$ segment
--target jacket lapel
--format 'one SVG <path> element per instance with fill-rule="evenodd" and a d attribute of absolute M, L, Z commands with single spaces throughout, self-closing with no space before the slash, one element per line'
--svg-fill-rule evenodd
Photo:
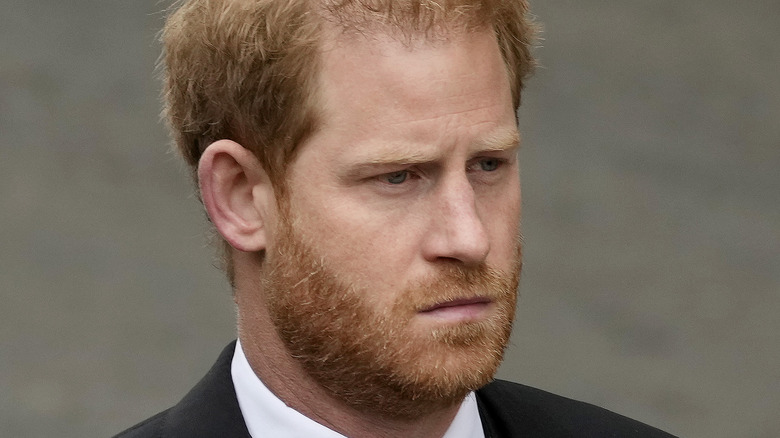
<path fill-rule="evenodd" d="M 240 410 L 234 388 L 231 375 L 231 364 L 235 346 L 235 340 L 225 348 L 214 365 L 198 384 L 175 406 L 168 411 L 162 430 L 162 437 L 180 438 L 201 438 L 218 436 L 228 438 L 251 438 Z"/>

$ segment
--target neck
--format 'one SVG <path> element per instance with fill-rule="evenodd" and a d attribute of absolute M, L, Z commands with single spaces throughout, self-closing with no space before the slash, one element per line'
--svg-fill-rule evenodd
<path fill-rule="evenodd" d="M 275 395 L 289 406 L 317 422 L 346 436 L 357 436 L 373 438 L 401 436 L 415 438 L 439 437 L 443 436 L 459 409 L 459 404 L 434 411 L 413 419 L 397 419 L 356 410 L 336 397 L 316 382 L 288 352 L 282 341 L 278 336 L 258 292 L 241 293 L 240 288 L 236 293 L 236 300 L 238 307 L 238 332 L 244 352 L 250 365 L 257 376 Z"/>

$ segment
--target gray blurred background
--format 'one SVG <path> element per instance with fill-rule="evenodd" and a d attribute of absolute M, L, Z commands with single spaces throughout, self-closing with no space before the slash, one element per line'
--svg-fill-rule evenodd
<path fill-rule="evenodd" d="M 780 80 L 780 2 L 708 0 L 604 1 L 537 0 L 532 8 L 546 29 L 539 55 L 543 65 L 529 85 L 522 108 L 525 262 L 518 322 L 502 376 L 606 407 L 685 437 L 780 437 Z M 146 0 L 0 1 L 0 437 L 106 437 L 176 402 L 206 371 L 222 347 L 234 337 L 232 300 L 222 274 L 213 267 L 200 205 L 192 195 L 186 169 L 169 150 L 165 130 L 158 120 L 158 84 L 153 71 L 159 48 L 155 38 L 168 3 Z"/>

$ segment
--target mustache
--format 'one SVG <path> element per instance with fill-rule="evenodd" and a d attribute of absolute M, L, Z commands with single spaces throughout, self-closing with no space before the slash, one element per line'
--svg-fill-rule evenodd
<path fill-rule="evenodd" d="M 493 302 L 505 300 L 510 297 L 514 297 L 518 283 L 517 278 L 521 263 L 516 263 L 517 267 L 508 273 L 483 264 L 472 267 L 453 265 L 442 266 L 439 272 L 410 285 L 405 293 L 401 294 L 396 302 L 396 306 L 413 309 L 418 312 L 422 311 L 443 303 L 462 300 L 470 300 L 479 299 Z"/>

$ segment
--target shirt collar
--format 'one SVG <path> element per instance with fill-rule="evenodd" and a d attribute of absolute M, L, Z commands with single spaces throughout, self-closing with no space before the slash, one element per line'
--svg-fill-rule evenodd
<path fill-rule="evenodd" d="M 270 436 L 281 438 L 294 438 L 303 436 L 315 438 L 345 438 L 344 436 L 309 418 L 294 409 L 289 407 L 266 387 L 253 371 L 250 365 L 238 340 L 231 366 L 231 374 L 240 408 L 250 435 L 255 438 Z M 443 438 L 485 438 L 482 427 L 475 396 L 472 391 L 465 399 Z"/>

